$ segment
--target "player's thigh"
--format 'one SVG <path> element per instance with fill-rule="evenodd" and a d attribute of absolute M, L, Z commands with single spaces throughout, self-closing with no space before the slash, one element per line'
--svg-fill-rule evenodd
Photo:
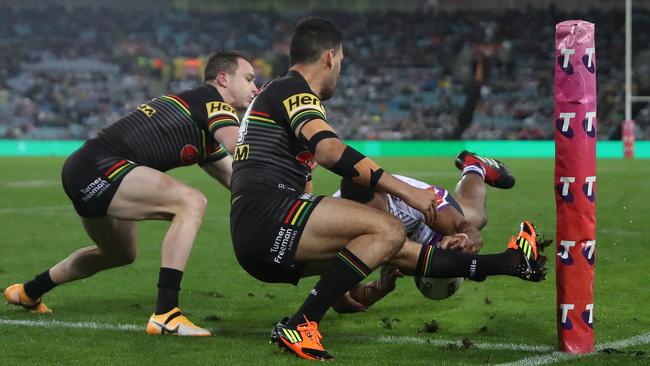
<path fill-rule="evenodd" d="M 379 241 L 393 240 L 404 236 L 404 229 L 400 221 L 388 213 L 350 200 L 330 197 L 324 197 L 314 209 L 309 218 L 300 239 L 295 259 L 301 260 L 314 261 L 332 258 L 352 240 L 363 235 L 373 234 L 378 236 Z"/>
<path fill-rule="evenodd" d="M 197 190 L 186 185 L 168 175 L 157 170 L 142 166 L 138 166 L 124 177 L 107 210 L 107 214 L 112 217 L 127 220 L 161 219 L 169 220 L 181 210 L 194 210 L 201 216 L 207 204 L 205 196 Z"/>
<path fill-rule="evenodd" d="M 82 218 L 81 219 L 83 227 L 90 238 L 97 246 L 102 254 L 110 260 L 121 262 L 131 262 L 135 259 L 136 253 L 136 222 L 108 217 L 98 218 Z"/>

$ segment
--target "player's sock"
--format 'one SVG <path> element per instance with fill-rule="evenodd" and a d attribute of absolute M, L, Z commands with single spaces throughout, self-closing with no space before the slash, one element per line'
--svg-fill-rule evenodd
<path fill-rule="evenodd" d="M 480 164 L 476 163 L 477 164 L 466 165 L 463 169 L 461 175 L 461 177 L 471 173 L 476 174 L 478 174 L 484 181 L 485 179 L 485 171 L 483 167 Z"/>
<path fill-rule="evenodd" d="M 337 256 L 333 261 L 329 269 L 316 284 L 303 304 L 293 317 L 288 321 L 287 325 L 294 327 L 305 322 L 305 317 L 313 322 L 319 323 L 326 312 L 334 301 L 345 293 L 361 281 L 371 273 L 371 269 L 361 260 L 350 251 L 345 248 L 339 252 Z"/>
<path fill-rule="evenodd" d="M 422 248 L 416 269 L 415 275 L 422 277 L 444 278 L 465 277 L 477 281 L 483 281 L 487 276 L 494 275 L 505 275 L 518 276 L 518 272 L 515 269 L 520 261 L 520 256 L 515 250 L 507 250 L 503 253 L 486 255 L 478 255 L 437 248 L 431 245 L 427 245 Z"/>
<path fill-rule="evenodd" d="M 157 286 L 158 288 L 158 293 L 155 314 L 160 315 L 168 312 L 178 306 L 178 301 L 181 279 L 182 281 L 183 272 L 175 269 L 170 268 L 160 267 L 159 278 Z"/>
<path fill-rule="evenodd" d="M 25 283 L 24 284 L 24 290 L 26 295 L 30 298 L 35 300 L 40 298 L 44 294 L 52 289 L 57 285 L 52 280 L 49 273 L 49 269 L 37 275 L 31 280 Z"/>

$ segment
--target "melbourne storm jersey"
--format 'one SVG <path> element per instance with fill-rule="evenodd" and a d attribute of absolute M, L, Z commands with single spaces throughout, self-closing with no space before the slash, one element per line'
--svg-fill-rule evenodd
<path fill-rule="evenodd" d="M 422 213 L 407 204 L 402 199 L 387 194 L 388 202 L 388 211 L 400 220 L 404 224 L 408 238 L 413 241 L 423 244 L 435 244 L 442 238 L 441 234 L 431 229 L 426 223 L 426 219 Z M 393 174 L 394 177 L 417 188 L 433 190 L 438 195 L 437 204 L 437 209 L 442 210 L 451 204 L 448 202 L 449 194 L 444 188 L 433 186 L 418 180 L 404 176 Z M 340 191 L 338 191 L 332 196 L 340 198 Z"/>
<path fill-rule="evenodd" d="M 300 74 L 290 70 L 286 76 L 272 81 L 258 94 L 249 107 L 241 122 L 234 158 L 231 186 L 232 194 L 235 195 L 265 187 L 295 190 L 299 192 L 304 192 L 306 182 L 309 178 L 314 160 L 313 154 L 299 141 L 295 134 L 296 128 L 306 121 L 317 119 L 326 120 L 326 112 L 320 101 Z"/>
<path fill-rule="evenodd" d="M 233 108 L 225 102 L 215 87 L 206 84 L 176 95 L 163 95 L 141 105 L 124 117 L 100 132 L 93 141 L 100 143 L 108 150 L 137 164 L 164 171 L 181 166 L 218 160 L 226 156 L 227 152 L 214 140 L 213 135 L 217 129 L 227 126 L 239 126 L 238 118 Z"/>

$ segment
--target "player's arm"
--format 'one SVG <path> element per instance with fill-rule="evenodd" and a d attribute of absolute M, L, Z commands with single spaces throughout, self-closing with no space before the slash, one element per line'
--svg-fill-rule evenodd
<path fill-rule="evenodd" d="M 342 142 L 331 127 L 322 119 L 315 118 L 304 122 L 295 129 L 297 137 L 314 155 L 316 161 L 321 165 L 342 177 L 351 179 L 352 181 L 398 197 L 424 214 L 428 224 L 432 224 L 436 221 L 437 215 L 436 205 L 437 201 L 437 196 L 434 192 L 414 187 L 398 179 L 387 173 L 373 161 L 356 150 Z"/>
<path fill-rule="evenodd" d="M 232 163 L 233 161 L 231 157 L 227 155 L 227 156 L 215 161 L 210 161 L 203 164 L 201 166 L 204 171 L 228 189 L 230 189 L 230 185 L 232 173 Z"/>
<path fill-rule="evenodd" d="M 239 131 L 239 126 L 232 125 L 228 125 L 215 130 L 213 136 L 215 140 L 220 143 L 223 148 L 227 150 L 229 154 L 233 156 Z"/>
<path fill-rule="evenodd" d="M 458 250 L 470 253 L 477 253 L 483 247 L 483 241 L 479 230 L 467 220 L 462 214 L 452 207 L 451 206 L 439 213 L 437 222 L 430 226 L 432 230 L 444 235 L 439 244 L 440 248 Z"/>

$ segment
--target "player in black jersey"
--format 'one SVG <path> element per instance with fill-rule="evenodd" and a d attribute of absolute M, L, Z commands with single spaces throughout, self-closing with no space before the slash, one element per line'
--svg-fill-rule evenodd
<path fill-rule="evenodd" d="M 323 275 L 298 311 L 292 317 L 282 320 L 273 330 L 271 341 L 303 358 L 324 360 L 332 357 L 320 343 L 318 324 L 334 300 L 342 295 L 400 250 L 405 240 L 405 231 L 400 221 L 388 213 L 351 201 L 306 193 L 314 161 L 341 176 L 399 197 L 424 214 L 428 222 L 435 221 L 437 196 L 434 192 L 414 187 L 399 180 L 384 171 L 374 162 L 342 142 L 327 122 L 326 111 L 321 101 L 331 97 L 339 76 L 343 54 L 341 33 L 328 21 L 321 18 L 308 18 L 297 25 L 290 46 L 291 69 L 287 75 L 265 86 L 248 109 L 242 121 L 234 157 L 232 184 L 231 234 L 237 259 L 245 270 L 262 281 L 271 282 L 297 283 L 300 278 L 312 274 Z"/>
<path fill-rule="evenodd" d="M 154 334 L 168 333 L 189 336 L 211 335 L 209 331 L 195 325 L 182 315 L 178 307 L 178 296 L 182 275 L 208 202 L 203 194 L 164 173 L 168 169 L 197 163 L 211 176 L 229 189 L 232 170 L 232 159 L 225 150 L 232 152 L 239 128 L 239 122 L 235 109 L 246 109 L 257 91 L 253 66 L 241 54 L 230 52 L 218 52 L 210 57 L 205 68 L 205 83 L 197 88 L 174 95 L 164 95 L 141 105 L 126 116 L 100 132 L 96 138 L 89 140 L 66 160 L 62 173 L 63 187 L 72 201 L 86 231 L 95 245 L 80 249 L 48 270 L 36 276 L 33 280 L 8 287 L 4 294 L 8 302 L 36 312 L 50 312 L 41 301 L 42 295 L 57 285 L 90 276 L 101 270 L 129 264 L 136 258 L 136 220 L 164 220 L 172 222 L 163 241 L 156 310 L 147 323 L 147 332 Z"/>

